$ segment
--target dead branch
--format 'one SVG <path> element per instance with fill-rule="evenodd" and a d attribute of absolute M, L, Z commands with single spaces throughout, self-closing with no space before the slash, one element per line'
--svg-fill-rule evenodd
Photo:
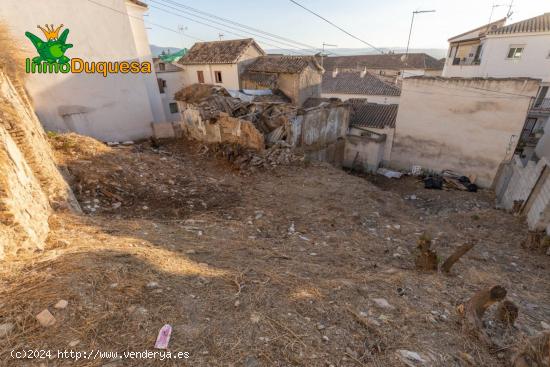
<path fill-rule="evenodd" d="M 448 273 L 449 273 L 453 265 L 465 254 L 472 249 L 475 245 L 473 242 L 471 243 L 464 244 L 457 248 L 452 255 L 448 257 L 446 261 L 443 264 L 441 268 L 443 272 Z"/>
<path fill-rule="evenodd" d="M 415 259 L 415 265 L 416 269 L 420 270 L 431 271 L 437 271 L 438 264 L 436 252 L 430 249 L 432 242 L 431 238 L 426 235 L 422 235 L 417 242 L 417 246 L 418 250 L 417 255 Z"/>
<path fill-rule="evenodd" d="M 546 332 L 530 338 L 529 338 L 513 357 L 511 363 L 513 367 L 546 367 L 550 366 L 550 332 Z"/>
<path fill-rule="evenodd" d="M 491 346 L 492 343 L 489 338 L 483 330 L 483 324 L 482 319 L 485 312 L 491 305 L 504 299 L 507 293 L 506 289 L 501 286 L 496 286 L 479 291 L 470 298 L 464 305 L 464 318 L 465 316 L 464 326 L 465 330 L 478 336 L 482 340 Z"/>
<path fill-rule="evenodd" d="M 498 306 L 496 314 L 496 318 L 501 322 L 505 324 L 510 326 L 514 325 L 519 313 L 519 309 L 512 301 L 508 300 L 503 300 L 505 301 L 500 302 Z"/>

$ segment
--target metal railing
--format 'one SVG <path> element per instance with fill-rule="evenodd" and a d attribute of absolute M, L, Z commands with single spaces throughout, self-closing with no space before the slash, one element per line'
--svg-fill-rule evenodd
<path fill-rule="evenodd" d="M 453 65 L 480 65 L 481 60 L 480 59 L 470 58 L 454 58 L 452 64 Z"/>
<path fill-rule="evenodd" d="M 532 107 L 533 112 L 534 111 L 546 111 L 550 112 L 550 98 L 540 98 L 535 100 Z"/>

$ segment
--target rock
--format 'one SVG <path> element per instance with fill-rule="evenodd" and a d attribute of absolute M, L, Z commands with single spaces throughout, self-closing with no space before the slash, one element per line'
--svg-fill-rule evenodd
<path fill-rule="evenodd" d="M 540 322 L 542 328 L 546 330 L 550 330 L 550 324 L 547 323 L 543 321 Z"/>
<path fill-rule="evenodd" d="M 0 339 L 5 337 L 14 329 L 15 325 L 12 323 L 8 323 L 10 322 L 6 323 L 0 324 Z"/>
<path fill-rule="evenodd" d="M 323 335 L 322 338 L 323 341 L 328 342 L 329 341 L 329 337 L 325 335 Z"/>
<path fill-rule="evenodd" d="M 247 356 L 244 362 L 244 367 L 260 367 L 261 365 L 257 358 L 254 356 L 251 355 Z"/>
<path fill-rule="evenodd" d="M 326 328 L 325 325 L 324 325 L 320 323 L 317 325 L 317 329 L 319 330 L 322 330 Z"/>
<path fill-rule="evenodd" d="M 37 315 L 36 318 L 40 324 L 44 327 L 48 327 L 54 324 L 55 324 L 56 320 L 54 316 L 50 313 L 48 309 L 45 309 Z"/>
<path fill-rule="evenodd" d="M 237 307 L 241 306 L 240 305 L 240 301 L 238 300 L 237 300 L 234 302 L 234 306 Z"/>
<path fill-rule="evenodd" d="M 134 143 L 134 141 L 129 140 L 127 141 L 122 142 L 122 145 L 127 146 L 133 145 Z"/>
<path fill-rule="evenodd" d="M 188 250 L 184 252 L 187 254 L 196 254 L 196 251 L 191 249 L 192 250 Z"/>
<path fill-rule="evenodd" d="M 414 366 L 419 364 L 423 364 L 427 362 L 426 360 L 421 357 L 418 353 L 406 350 L 397 350 L 397 353 L 400 359 L 406 364 L 410 366 Z M 412 364 L 409 362 L 413 362 L 417 364 Z"/>
<path fill-rule="evenodd" d="M 106 144 L 110 147 L 118 146 L 119 144 L 119 142 L 107 142 Z"/>
<path fill-rule="evenodd" d="M 295 233 L 295 227 L 294 222 L 291 222 L 291 224 L 288 229 L 288 234 L 290 235 Z"/>
<path fill-rule="evenodd" d="M 159 287 L 159 284 L 157 282 L 153 281 L 152 281 L 148 283 L 147 283 L 146 287 L 150 289 L 154 289 Z"/>
<path fill-rule="evenodd" d="M 373 301 L 376 305 L 377 306 L 384 309 L 395 309 L 395 307 L 390 304 L 389 303 L 386 299 L 382 298 L 377 298 L 373 299 Z"/>
<path fill-rule="evenodd" d="M 458 354 L 460 358 L 466 362 L 470 365 L 475 365 L 475 360 L 470 354 L 463 352 L 459 352 Z"/>
<path fill-rule="evenodd" d="M 72 340 L 69 344 L 70 347 L 74 347 L 80 343 L 80 340 Z"/>
<path fill-rule="evenodd" d="M 112 204 L 112 208 L 115 209 L 117 209 L 121 207 L 122 205 L 122 203 L 118 202 L 116 202 Z"/>
<path fill-rule="evenodd" d="M 54 308 L 59 309 L 65 309 L 68 305 L 68 301 L 64 300 L 59 300 L 54 306 Z"/>

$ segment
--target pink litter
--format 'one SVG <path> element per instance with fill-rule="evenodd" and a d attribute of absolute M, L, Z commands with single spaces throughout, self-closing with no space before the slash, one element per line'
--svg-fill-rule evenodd
<path fill-rule="evenodd" d="M 169 342 L 172 330 L 172 328 L 169 324 L 165 324 L 160 330 L 158 336 L 156 340 L 155 347 L 157 349 L 167 349 L 168 347 Z"/>

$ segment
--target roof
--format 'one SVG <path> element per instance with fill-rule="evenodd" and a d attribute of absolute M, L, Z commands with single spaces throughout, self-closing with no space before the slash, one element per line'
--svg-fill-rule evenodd
<path fill-rule="evenodd" d="M 350 127 L 360 127 L 382 129 L 386 127 L 390 128 L 394 128 L 398 110 L 398 104 L 387 104 L 389 105 L 370 103 L 353 103 L 350 118 Z"/>
<path fill-rule="evenodd" d="M 488 31 L 488 35 L 499 35 L 506 34 L 525 33 L 529 33 L 550 32 L 550 12 L 541 15 L 518 22 L 505 26 L 496 29 L 489 32 Z"/>
<path fill-rule="evenodd" d="M 270 55 L 259 57 L 246 68 L 247 72 L 281 73 L 300 73 L 309 66 L 322 72 L 323 68 L 319 64 L 314 56 L 281 56 Z"/>
<path fill-rule="evenodd" d="M 229 64 L 236 63 L 241 55 L 250 47 L 253 46 L 263 55 L 265 54 L 261 47 L 251 38 L 243 39 L 206 42 L 199 42 L 195 43 L 185 56 L 177 62 L 184 65 L 201 64 Z"/>
<path fill-rule="evenodd" d="M 131 2 L 139 6 L 141 6 L 147 8 L 148 8 L 147 4 L 144 3 L 144 2 L 137 0 L 128 0 Z"/>
<path fill-rule="evenodd" d="M 422 69 L 443 70 L 444 63 L 425 53 L 409 53 L 408 55 L 401 53 L 396 54 L 357 55 L 351 56 L 342 56 L 328 57 L 324 58 L 323 67 L 327 70 L 333 70 L 337 68 L 352 69 L 360 69 L 364 68 L 379 69 L 393 69 L 397 70 L 406 69 Z"/>
<path fill-rule="evenodd" d="M 489 30 L 502 27 L 505 23 L 507 18 L 503 18 L 496 21 L 483 25 L 479 27 L 460 34 L 448 39 L 449 42 L 464 41 L 477 39 L 481 37 Z"/>
<path fill-rule="evenodd" d="M 400 96 L 401 92 L 400 88 L 396 85 L 385 82 L 375 75 L 367 72 L 363 77 L 361 76 L 362 72 L 356 71 L 358 72 L 338 72 L 334 77 L 332 72 L 327 72 L 323 75 L 322 86 L 322 93 L 360 94 L 373 95 Z"/>

